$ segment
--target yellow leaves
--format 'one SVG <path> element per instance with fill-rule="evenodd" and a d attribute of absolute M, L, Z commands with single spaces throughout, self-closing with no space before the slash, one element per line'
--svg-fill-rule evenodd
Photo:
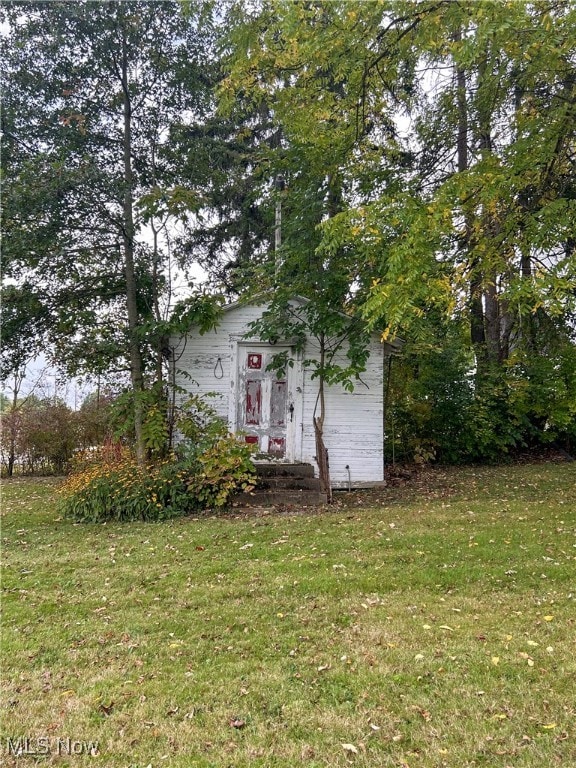
<path fill-rule="evenodd" d="M 491 657 L 491 661 L 494 666 L 498 666 L 498 665 L 500 661 L 500 657 L 496 656 Z"/>
<path fill-rule="evenodd" d="M 388 341 L 388 340 L 391 336 L 391 327 L 389 326 L 382 332 L 381 337 L 381 341 L 384 342 Z"/>
<path fill-rule="evenodd" d="M 547 615 L 543 617 L 544 621 L 549 622 L 550 622 L 554 620 L 554 616 L 552 615 Z"/>

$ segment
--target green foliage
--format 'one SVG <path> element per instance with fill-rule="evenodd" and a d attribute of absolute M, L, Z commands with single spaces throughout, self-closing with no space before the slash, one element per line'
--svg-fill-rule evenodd
<path fill-rule="evenodd" d="M 441 345 L 424 349 L 412 343 L 406 345 L 403 355 L 393 361 L 388 393 L 386 454 L 388 462 L 393 459 L 439 461 L 443 463 L 498 462 L 520 449 L 541 447 L 559 442 L 570 452 L 576 444 L 576 346 L 563 334 L 555 333 L 550 325 L 546 323 L 546 334 L 534 349 L 517 348 L 505 366 L 495 366 L 481 377 L 473 375 L 473 359 L 470 355 L 465 337 L 447 331 Z"/>
<path fill-rule="evenodd" d="M 115 437 L 119 439 L 126 439 L 131 442 L 134 440 L 134 405 L 136 398 L 140 402 L 142 410 L 142 436 L 145 448 L 152 457 L 162 455 L 167 451 L 169 431 L 166 397 L 162 386 L 158 384 L 150 388 L 136 393 L 132 390 L 126 390 L 115 399 L 112 405 L 112 421 Z"/>
<path fill-rule="evenodd" d="M 223 106 L 230 111 L 236 102 L 272 107 L 281 141 L 273 161 L 288 182 L 282 196 L 284 242 L 262 279 L 280 310 L 287 289 L 311 298 L 308 327 L 330 338 L 336 309 L 363 318 L 372 328 L 407 338 L 410 349 L 396 397 L 390 402 L 388 428 L 401 436 L 399 448 L 406 456 L 454 461 L 496 460 L 516 448 L 555 440 L 574 441 L 574 339 L 570 324 L 576 298 L 575 241 L 576 212 L 573 175 L 575 6 L 567 0 L 544 0 L 538 4 L 473 2 L 289 3 L 271 0 L 232 25 L 229 72 L 219 88 Z M 462 330 L 460 340 L 435 334 L 439 314 L 446 330 L 452 323 Z M 342 375 L 325 360 L 320 368 L 327 381 Z"/>
<path fill-rule="evenodd" d="M 128 368 L 136 340 L 146 363 L 158 349 L 155 323 L 162 324 L 169 302 L 170 274 L 175 257 L 169 221 L 180 221 L 199 207 L 200 195 L 190 184 L 178 184 L 175 178 L 180 158 L 166 151 L 166 138 L 172 130 L 200 119 L 212 101 L 209 73 L 214 67 L 211 3 L 195 3 L 186 18 L 179 3 L 161 1 L 96 4 L 79 0 L 73 3 L 5 2 L 1 10 L 5 94 L 2 125 L 3 269 L 20 287 L 6 291 L 10 311 L 7 353 L 14 359 L 20 329 L 28 333 L 28 348 L 33 343 L 49 349 L 68 372 L 104 373 L 110 369 Z M 137 306 L 131 319 L 127 317 L 128 300 Z M 13 312 L 12 307 L 17 291 L 23 293 Z M 186 268 L 184 254 L 177 252 L 181 267 Z"/>
<path fill-rule="evenodd" d="M 71 475 L 62 489 L 61 513 L 79 522 L 103 522 L 109 520 L 125 521 L 138 520 L 161 520 L 192 511 L 194 507 L 193 499 L 187 495 L 186 474 L 184 467 L 168 461 L 155 466 L 141 467 L 129 451 L 108 451 L 95 453 L 83 468 Z"/>
<path fill-rule="evenodd" d="M 518 349 L 512 355 L 506 367 L 506 379 L 510 388 L 510 403 L 515 413 L 520 414 L 530 425 L 527 439 L 528 443 L 545 444 L 559 441 L 571 452 L 576 446 L 576 346 L 565 333 L 559 332 L 547 322 L 538 337 L 539 346 L 535 349 Z"/>
<path fill-rule="evenodd" d="M 189 491 L 195 496 L 201 508 L 223 508 L 233 493 L 240 490 L 246 491 L 254 488 L 255 478 L 254 467 L 251 460 L 252 450 L 235 435 L 226 435 L 198 455 L 199 472 L 193 477 L 189 486 Z"/>
<path fill-rule="evenodd" d="M 214 393 L 208 393 L 204 395 L 189 394 L 185 402 L 179 406 L 176 421 L 176 427 L 185 440 L 179 447 L 180 451 L 188 454 L 200 451 L 204 448 L 210 446 L 227 435 L 227 424 L 219 417 L 215 409 L 206 398 L 215 397 Z"/>
<path fill-rule="evenodd" d="M 238 438 L 227 433 L 226 426 L 216 416 L 214 410 L 199 397 L 192 397 L 183 409 L 178 424 L 185 441 L 178 446 L 178 452 L 148 465 L 139 465 L 131 451 L 119 444 L 85 454 L 63 488 L 62 512 L 80 522 L 103 522 L 107 520 L 131 521 L 140 520 L 153 521 L 210 509 L 220 509 L 226 506 L 232 494 L 240 490 L 250 490 L 254 484 L 254 469 L 251 459 L 251 449 Z M 150 449 L 155 435 L 161 441 L 157 444 L 164 447 L 163 428 L 165 421 L 156 404 L 147 409 L 145 422 L 149 427 Z"/>
<path fill-rule="evenodd" d="M 179 409 L 176 424 L 178 430 L 184 439 L 177 447 L 177 452 L 182 458 L 183 462 L 195 467 L 195 473 L 190 485 L 190 491 L 197 499 L 201 507 L 224 507 L 230 497 L 236 490 L 246 490 L 253 487 L 255 480 L 255 471 L 251 460 L 252 450 L 241 438 L 228 433 L 227 425 L 217 414 L 213 406 L 203 396 L 191 395 Z"/>
<path fill-rule="evenodd" d="M 112 410 L 113 396 L 108 392 L 94 392 L 86 397 L 80 408 L 75 414 L 79 430 L 79 447 L 84 449 L 101 445 L 112 435 Z"/>

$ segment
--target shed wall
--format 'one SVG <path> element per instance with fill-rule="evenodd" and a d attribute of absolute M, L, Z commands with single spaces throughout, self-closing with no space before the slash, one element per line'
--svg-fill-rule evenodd
<path fill-rule="evenodd" d="M 329 453 L 331 479 L 334 487 L 347 487 L 349 479 L 353 485 L 383 481 L 383 381 L 384 347 L 377 339 L 373 342 L 366 370 L 351 394 L 339 384 L 326 388 L 326 415 L 324 427 L 324 440 Z M 217 393 L 210 401 L 219 415 L 230 423 L 234 407 L 230 402 L 231 394 L 236 391 L 236 371 L 231 369 L 235 357 L 234 348 L 247 332 L 249 324 L 261 316 L 262 306 L 237 306 L 226 312 L 217 330 L 201 335 L 194 330 L 182 339 L 171 338 L 171 345 L 175 350 L 175 383 L 187 392 L 199 394 Z M 317 468 L 313 418 L 318 392 L 318 381 L 311 378 L 313 368 L 304 368 L 302 392 L 301 423 L 296 425 L 301 434 L 301 441 L 297 437 L 297 445 L 301 445 L 301 461 L 312 463 Z M 314 339 L 310 339 L 304 354 L 305 359 L 319 359 L 319 351 Z M 345 353 L 334 361 L 345 365 Z M 181 402 L 186 399 L 186 394 L 177 394 L 177 400 Z"/>
<path fill-rule="evenodd" d="M 221 323 L 217 329 L 201 335 L 196 331 L 191 331 L 185 338 L 171 338 L 171 345 L 175 350 L 175 376 L 176 384 L 187 392 L 177 394 L 177 400 L 180 404 L 187 398 L 186 393 L 199 394 L 216 393 L 216 397 L 210 398 L 210 402 L 222 418 L 229 420 L 229 398 L 236 372 L 231 370 L 231 362 L 233 355 L 233 346 L 246 332 L 249 324 L 261 317 L 262 309 L 255 306 L 244 306 L 225 313 Z"/>
<path fill-rule="evenodd" d="M 367 362 L 367 369 L 361 376 L 361 381 L 356 382 L 354 392 L 348 392 L 340 385 L 334 385 L 325 389 L 326 415 L 324 426 L 324 440 L 329 456 L 331 482 L 334 487 L 347 487 L 349 480 L 352 485 L 380 482 L 384 480 L 383 449 L 384 428 L 383 421 L 383 345 L 376 341 L 371 345 L 370 356 Z M 317 381 L 311 378 L 313 369 L 305 368 L 304 384 L 303 431 L 303 460 L 313 463 L 316 452 L 313 419 L 318 391 Z M 319 352 L 310 341 L 304 357 L 319 359 Z M 343 351 L 333 361 L 346 367 L 346 357 Z"/>

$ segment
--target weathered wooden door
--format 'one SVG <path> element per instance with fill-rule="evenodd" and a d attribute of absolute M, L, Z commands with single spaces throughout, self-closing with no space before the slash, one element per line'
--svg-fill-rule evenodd
<path fill-rule="evenodd" d="M 290 401 L 287 377 L 267 368 L 280 350 L 275 347 L 251 346 L 241 346 L 239 356 L 238 427 L 245 435 L 246 442 L 257 445 L 259 452 L 281 458 L 286 456 L 288 423 L 294 414 L 294 405 Z"/>

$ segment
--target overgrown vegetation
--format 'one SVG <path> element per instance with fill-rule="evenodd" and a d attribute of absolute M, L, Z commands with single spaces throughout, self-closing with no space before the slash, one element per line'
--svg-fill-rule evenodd
<path fill-rule="evenodd" d="M 73 759 L 75 767 L 120 768 L 168 765 L 172 768 L 280 768 L 307 767 L 419 768 L 563 768 L 573 765 L 576 713 L 574 706 L 574 571 L 576 551 L 576 464 L 545 464 L 486 469 L 426 470 L 416 486 L 370 494 L 342 494 L 330 513 L 169 520 L 160 525 L 145 523 L 78 526 L 58 515 L 55 503 L 56 480 L 16 480 L 5 483 L 3 537 L 2 759 L 7 768 L 14 768 L 26 760 L 7 753 L 7 737 L 49 738 L 50 754 L 41 759 L 44 765 L 65 763 L 66 755 L 56 756 L 56 738 L 97 743 L 97 755 L 77 754 Z"/>
<path fill-rule="evenodd" d="M 166 429 L 166 417 L 157 404 L 152 402 L 143 421 L 144 425 L 150 423 L 151 441 L 148 445 L 150 460 L 142 466 L 133 450 L 118 443 L 110 443 L 97 450 L 92 450 L 77 457 L 75 467 L 63 486 L 61 512 L 79 522 L 91 522 L 144 520 L 153 521 L 225 506 L 234 492 L 253 488 L 255 474 L 250 448 L 237 437 L 228 433 L 226 425 L 216 416 L 214 409 L 201 398 L 192 396 L 179 412 L 178 426 L 182 440 L 174 452 L 166 453 L 165 438 L 156 442 L 157 436 L 164 436 Z"/>
<path fill-rule="evenodd" d="M 9 401 L 6 397 L 1 410 L 2 429 L 0 439 L 1 474 L 9 476 L 16 474 L 62 474 L 69 470 L 70 463 L 77 452 L 100 445 L 110 436 L 112 429 L 110 398 L 89 396 L 78 410 L 73 410 L 60 399 L 31 395 Z"/>
<path fill-rule="evenodd" d="M 555 444 L 570 452 L 576 451 L 576 347 L 566 336 L 550 337 L 542 348 L 529 353 L 521 348 L 515 351 L 503 367 L 494 367 L 480 378 L 474 375 L 474 360 L 459 328 L 436 327 L 430 322 L 431 343 L 424 345 L 412 341 L 405 345 L 401 355 L 394 357 L 388 370 L 386 400 L 387 424 L 385 449 L 387 461 L 436 461 L 448 464 L 479 462 L 500 462 L 520 451 L 543 448 Z"/>

